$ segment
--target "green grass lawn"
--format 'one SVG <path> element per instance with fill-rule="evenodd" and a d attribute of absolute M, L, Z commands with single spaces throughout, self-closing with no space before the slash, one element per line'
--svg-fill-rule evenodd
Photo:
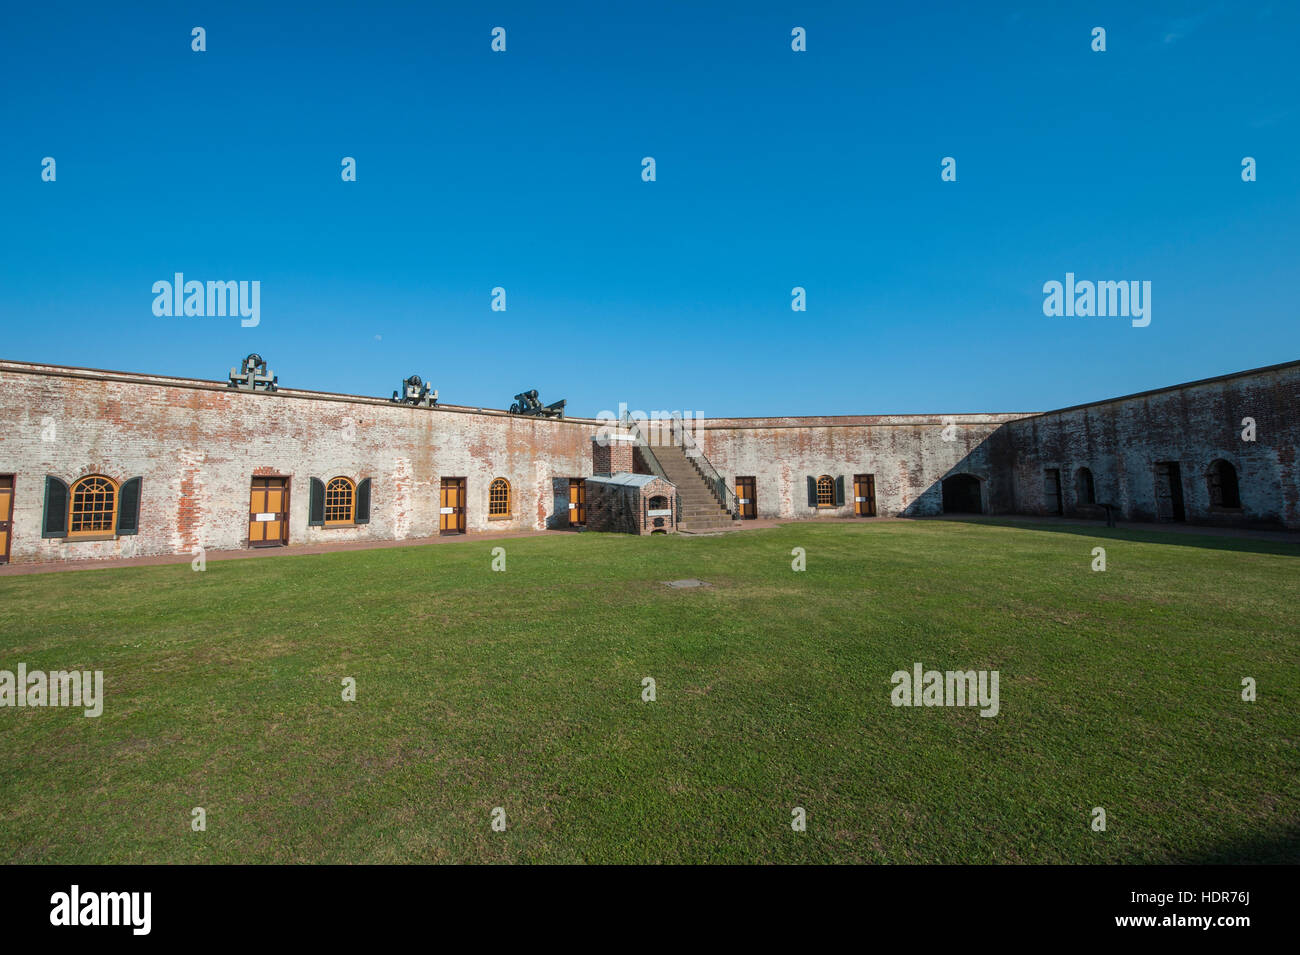
<path fill-rule="evenodd" d="M 235 561 L 52 574 L 0 578 L 0 669 L 103 669 L 106 705 L 98 720 L 69 709 L 0 709 L 0 862 L 1115 862 L 1300 860 L 1300 631 L 1300 546 L 1133 532 L 935 522 L 787 526 L 710 538 L 652 538 L 583 534 Z M 891 707 L 891 674 L 918 661 L 931 668 L 1000 670 L 1000 715 L 982 719 L 975 709 Z M 662 582 L 691 576 L 711 582 L 710 589 L 670 590 Z M 1106 546 L 1108 570 L 1091 572 L 1091 548 Z M 1241 679 L 1258 680 L 1258 702 L 1241 701 Z M 206 808 L 207 832 L 190 830 L 191 808 Z M 507 572 L 491 572 L 491 549 L 506 548 Z M 1093 806 L 1107 810 L 1107 832 L 1089 828 Z M 791 808 L 806 808 L 807 832 L 791 830 Z M 793 547 L 807 549 L 807 572 L 791 571 Z M 643 677 L 656 679 L 657 701 L 641 701 Z M 357 701 L 341 700 L 343 677 L 356 678 Z M 504 807 L 508 829 L 492 831 L 490 812 Z"/>

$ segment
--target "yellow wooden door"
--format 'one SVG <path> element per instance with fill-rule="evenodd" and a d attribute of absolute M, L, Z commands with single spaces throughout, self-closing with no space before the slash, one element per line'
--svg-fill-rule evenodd
<path fill-rule="evenodd" d="M 264 523 L 258 520 L 259 513 L 265 512 L 266 490 L 264 480 L 255 478 L 252 483 L 250 493 L 249 516 L 249 546 L 259 546 L 265 541 L 265 528 Z"/>
<path fill-rule="evenodd" d="M 857 517 L 871 517 L 876 515 L 876 507 L 874 481 L 874 475 L 856 475 L 854 479 L 854 512 Z"/>
<path fill-rule="evenodd" d="M 571 479 L 569 486 L 569 522 L 571 526 L 578 526 L 585 525 L 586 521 L 585 492 L 585 479 Z"/>
<path fill-rule="evenodd" d="M 756 477 L 736 477 L 736 491 L 741 519 L 756 519 Z"/>
<path fill-rule="evenodd" d="M 466 495 L 465 478 L 443 478 L 441 482 L 440 497 L 440 533 L 445 534 L 464 533 L 466 528 L 465 501 Z"/>
<path fill-rule="evenodd" d="M 287 491 L 284 478 L 254 478 L 250 489 L 249 544 L 254 547 L 275 546 L 285 543 L 287 539 Z"/>
<path fill-rule="evenodd" d="M 12 530 L 12 516 L 14 477 L 10 475 L 0 475 L 0 563 L 7 563 L 9 559 Z"/>
<path fill-rule="evenodd" d="M 266 490 L 266 506 L 265 513 L 274 514 L 273 520 L 265 522 L 264 538 L 268 542 L 282 543 L 285 536 L 284 532 L 287 528 L 287 517 L 285 504 L 286 492 L 283 480 L 271 480 L 268 484 Z"/>

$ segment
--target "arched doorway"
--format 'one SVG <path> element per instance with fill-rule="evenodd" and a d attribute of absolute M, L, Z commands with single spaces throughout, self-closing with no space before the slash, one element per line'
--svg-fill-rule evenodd
<path fill-rule="evenodd" d="M 1219 458 L 1211 464 L 1208 474 L 1209 494 L 1211 507 L 1227 509 L 1241 509 L 1241 501 L 1237 471 L 1231 463 Z"/>
<path fill-rule="evenodd" d="M 944 513 L 955 513 L 982 514 L 982 505 L 979 479 L 970 474 L 957 474 L 944 479 L 942 483 L 942 505 Z"/>
<path fill-rule="evenodd" d="M 1086 467 L 1080 467 L 1076 472 L 1076 500 L 1078 505 L 1094 505 L 1096 501 L 1094 477 L 1090 469 Z"/>

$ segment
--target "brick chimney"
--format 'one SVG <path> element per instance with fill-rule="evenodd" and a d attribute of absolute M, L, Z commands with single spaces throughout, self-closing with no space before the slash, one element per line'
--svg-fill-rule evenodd
<path fill-rule="evenodd" d="M 619 473 L 632 473 L 634 469 L 634 450 L 637 438 L 628 431 L 611 427 L 594 436 L 592 449 L 593 471 L 594 475 L 609 475 Z"/>

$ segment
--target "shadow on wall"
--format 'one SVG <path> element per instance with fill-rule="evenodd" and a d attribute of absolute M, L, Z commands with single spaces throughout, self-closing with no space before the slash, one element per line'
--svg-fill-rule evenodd
<path fill-rule="evenodd" d="M 901 516 L 910 517 L 1004 513 L 1013 510 L 1006 493 L 994 476 L 999 458 L 1007 456 L 1004 446 L 1009 444 L 1006 437 L 1005 425 L 1001 425 L 971 449 L 937 481 L 926 488 L 901 511 Z"/>
<path fill-rule="evenodd" d="M 1178 447 L 1167 442 L 1147 449 L 1149 460 L 1121 460 L 1092 448 L 1052 447 L 1042 453 L 1042 431 L 1038 425 L 1027 425 L 1024 419 L 1001 424 L 900 511 L 903 517 L 986 515 L 1069 516 L 1081 519 L 1104 518 L 1104 504 L 1111 504 L 1121 520 L 1274 530 L 1285 530 L 1284 511 L 1291 501 L 1295 480 L 1286 456 L 1233 454 L 1220 448 Z M 1247 498 L 1246 488 L 1257 489 L 1254 503 Z M 1279 507 L 1267 502 L 1280 499 Z"/>
<path fill-rule="evenodd" d="M 1241 552 L 1300 557 L 1300 536 L 1295 543 L 1278 540 L 1265 540 L 1222 535 L 1199 534 L 1189 531 L 1175 530 L 1171 527 L 1149 530 L 1133 528 L 1107 528 L 1103 521 L 1096 524 L 1078 524 L 1060 523 L 1033 517 L 1020 521 L 1013 517 L 977 518 L 972 516 L 944 515 L 944 519 L 975 525 L 1001 527 L 1076 535 L 1085 537 Z"/>
<path fill-rule="evenodd" d="M 569 497 L 569 478 L 552 478 L 552 505 L 550 509 L 550 514 L 546 517 L 545 526 L 547 530 L 565 530 L 570 528 L 568 511 Z"/>

